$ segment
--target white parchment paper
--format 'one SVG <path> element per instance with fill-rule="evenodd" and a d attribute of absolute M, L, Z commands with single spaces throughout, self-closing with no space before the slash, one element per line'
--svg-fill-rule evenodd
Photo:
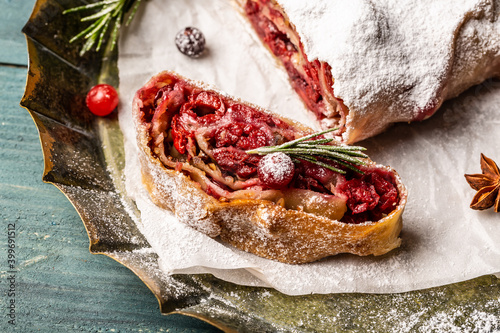
<path fill-rule="evenodd" d="M 305 265 L 288 265 L 265 259 L 237 250 L 197 232 L 178 222 L 172 214 L 154 206 L 142 186 L 133 126 L 130 112 L 133 95 L 150 77 L 163 70 L 173 70 L 186 77 L 214 85 L 218 89 L 315 127 L 315 122 L 291 88 L 285 73 L 256 39 L 246 23 L 227 0 L 150 0 L 142 5 L 131 26 L 125 30 L 119 46 L 120 96 L 119 120 L 125 137 L 127 192 L 136 202 L 141 214 L 138 226 L 159 256 L 160 264 L 165 273 L 211 273 L 222 279 L 239 284 L 271 287 L 290 295 L 317 293 L 358 292 L 379 293 L 400 292 L 436 286 L 500 272 L 500 216 L 491 210 L 481 212 L 470 210 L 469 204 L 475 192 L 466 183 L 463 173 L 480 173 L 479 159 L 481 153 L 500 162 L 500 82 L 491 80 L 471 89 L 452 101 L 446 102 L 436 115 L 422 123 L 399 124 L 375 138 L 362 142 L 372 159 L 395 168 L 401 176 L 409 191 L 409 198 L 404 217 L 401 248 L 381 257 L 359 257 L 351 255 L 340 255 Z M 174 43 L 175 33 L 187 26 L 196 26 L 204 32 L 207 42 L 208 53 L 200 59 L 190 59 L 179 52 Z"/>

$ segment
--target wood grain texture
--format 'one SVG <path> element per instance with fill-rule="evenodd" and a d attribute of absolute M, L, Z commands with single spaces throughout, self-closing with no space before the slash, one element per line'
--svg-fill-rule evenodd
<path fill-rule="evenodd" d="M 25 39 L 21 32 L 23 26 L 28 19 L 35 2 L 35 0 L 0 0 L 0 63 L 16 65 L 27 65 L 27 55 Z"/>
<path fill-rule="evenodd" d="M 6 66 L 0 66 L 0 179 L 0 245 L 0 314 L 0 331 L 41 332 L 217 332 L 214 327 L 195 319 L 178 315 L 166 316 L 160 315 L 157 301 L 143 283 L 129 270 L 106 256 L 93 256 L 88 251 L 88 238 L 80 218 L 64 195 L 53 186 L 42 182 L 43 161 L 37 131 L 29 114 L 18 105 L 24 89 L 26 69 Z M 5 309 L 10 298 L 6 296 L 7 262 L 7 226 L 10 222 L 16 224 L 16 326 L 8 324 Z M 0 40 L 0 49 L 4 49 L 3 44 Z"/>
<path fill-rule="evenodd" d="M 140 280 L 124 267 L 104 256 L 92 256 L 87 252 L 88 242 L 82 223 L 67 199 L 52 186 L 41 182 L 43 164 L 36 130 L 27 112 L 18 107 L 24 84 L 25 68 L 0 66 L 0 215 L 2 229 L 0 239 L 0 309 L 7 309 L 6 285 L 8 273 L 5 265 L 7 252 L 6 241 L 8 223 L 16 223 L 18 233 L 16 240 L 18 255 L 16 288 L 17 323 L 16 332 L 212 332 L 217 330 L 206 324 L 190 318 L 179 316 L 161 317 L 155 299 Z M 187 295 L 201 302 L 187 309 L 186 314 L 196 315 L 202 313 L 208 318 L 216 318 L 220 322 L 231 324 L 238 331 L 262 332 L 313 331 L 387 332 L 394 331 L 429 331 L 428 327 L 449 327 L 449 331 L 498 331 L 500 285 L 497 278 L 488 277 L 455 285 L 404 294 L 373 295 L 357 294 L 286 296 L 274 290 L 257 291 L 253 288 L 239 286 L 204 276 L 194 276 L 191 281 L 202 288 L 206 295 L 193 294 Z M 50 106 L 47 111 L 53 111 L 50 101 L 54 93 L 61 93 L 61 82 L 65 80 L 55 79 L 47 86 L 38 86 L 40 93 L 32 102 L 37 105 Z M 43 42 L 66 46 L 65 39 L 54 41 L 53 16 L 35 22 L 32 32 L 43 31 L 48 33 L 37 35 Z M 0 332 L 10 332 L 14 327 L 7 325 L 6 312 L 1 311 Z M 73 0 L 43 0 L 54 6 Z M 11 0 L 12 8 L 15 1 L 34 1 L 30 0 Z M 58 70 L 50 67 L 53 73 Z"/>

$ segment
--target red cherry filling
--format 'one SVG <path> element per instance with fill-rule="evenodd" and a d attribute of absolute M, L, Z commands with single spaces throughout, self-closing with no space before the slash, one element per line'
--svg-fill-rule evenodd
<path fill-rule="evenodd" d="M 242 123 L 233 123 L 220 127 L 215 133 L 215 137 L 216 147 L 235 146 L 243 150 L 248 150 L 268 145 L 268 143 L 272 141 L 272 137 L 255 125 Z"/>
<path fill-rule="evenodd" d="M 216 131 L 215 135 L 216 147 L 220 147 L 236 145 L 243 133 L 242 126 L 236 123 L 232 123 L 221 127 Z"/>
<path fill-rule="evenodd" d="M 259 162 L 260 156 L 250 155 L 241 150 L 234 147 L 224 147 L 222 148 L 218 148 L 213 150 L 213 155 L 218 165 L 224 170 L 237 175 L 242 178 L 248 178 L 253 175 L 257 170 L 257 166 Z"/>
<path fill-rule="evenodd" d="M 360 179 L 354 179 L 347 181 L 339 186 L 338 190 L 346 194 L 348 198 L 347 203 L 348 208 L 352 211 L 353 214 L 358 214 L 369 210 L 373 210 L 377 205 L 379 201 L 380 197 L 377 193 L 374 186 L 365 182 Z"/>
<path fill-rule="evenodd" d="M 309 62 L 306 58 L 299 71 L 297 68 L 297 56 L 299 52 L 298 48 L 301 47 L 293 44 L 287 34 L 279 29 L 273 22 L 264 15 L 264 11 L 268 10 L 270 17 L 276 18 L 276 21 L 285 20 L 280 12 L 267 5 L 267 1 L 262 1 L 262 4 L 254 1 L 247 1 L 245 7 L 246 14 L 256 32 L 277 58 L 281 60 L 288 74 L 293 87 L 306 104 L 308 108 L 314 112 L 319 119 L 323 119 L 326 111 L 320 86 L 319 74 L 322 64 L 318 61 Z M 323 66 L 329 66 L 325 62 Z"/>
<path fill-rule="evenodd" d="M 200 187 L 210 195 L 224 201 L 241 198 L 246 198 L 253 193 L 258 197 L 275 198 L 270 200 L 277 200 L 287 193 L 291 195 L 314 192 L 343 201 L 346 197 L 347 213 L 345 204 L 341 214 L 334 217 L 338 219 L 343 215 L 341 221 L 348 223 L 359 223 L 370 220 L 376 221 L 392 211 L 398 203 L 399 195 L 394 177 L 390 171 L 372 166 L 361 167 L 362 175 L 326 159 L 319 159 L 323 162 L 346 171 L 345 176 L 310 162 L 302 160 L 294 163 L 290 157 L 282 153 L 276 153 L 263 156 L 247 154 L 246 150 L 273 145 L 278 145 L 296 139 L 302 132 L 281 120 L 258 110 L 236 102 L 216 93 L 199 89 L 169 74 L 165 74 L 155 82 L 138 91 L 144 103 L 141 108 L 143 121 L 150 124 L 151 150 L 167 167 L 184 173 L 200 184 Z M 297 199 L 287 197 L 288 203 L 295 202 L 297 207 L 304 208 L 306 197 Z M 240 194 L 239 190 L 247 190 Z M 292 190 L 306 190 L 301 192 Z"/>
<path fill-rule="evenodd" d="M 397 189 L 394 184 L 394 180 L 389 172 L 379 169 L 368 169 L 362 177 L 352 179 L 340 184 L 336 189 L 347 197 L 348 212 L 344 216 L 343 221 L 350 223 L 360 223 L 369 220 L 376 221 L 383 217 L 383 215 L 391 212 L 397 204 L 399 195 Z"/>
<path fill-rule="evenodd" d="M 260 161 L 258 165 L 258 176 L 262 183 L 271 188 L 282 188 L 287 186 L 293 178 L 295 170 L 294 164 L 291 158 L 287 155 L 278 151 L 277 153 L 270 154 L 263 157 Z"/>

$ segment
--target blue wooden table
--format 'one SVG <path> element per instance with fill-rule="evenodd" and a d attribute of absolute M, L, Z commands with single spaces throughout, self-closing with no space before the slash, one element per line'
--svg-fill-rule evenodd
<path fill-rule="evenodd" d="M 157 301 L 148 288 L 129 270 L 108 257 L 91 255 L 88 250 L 89 242 L 84 226 L 73 207 L 63 194 L 53 186 L 42 182 L 43 160 L 37 130 L 28 112 L 18 105 L 23 94 L 26 77 L 28 59 L 25 40 L 21 30 L 30 15 L 35 0 L 0 0 L 0 231 L 0 332 L 219 332 L 215 328 L 199 320 L 179 315 L 164 316 L 160 314 Z"/>

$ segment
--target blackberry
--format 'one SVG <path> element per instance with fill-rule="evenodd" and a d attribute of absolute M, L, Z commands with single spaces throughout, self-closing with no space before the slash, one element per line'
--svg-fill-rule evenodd
<path fill-rule="evenodd" d="M 186 27 L 186 28 L 178 32 L 175 38 L 175 43 L 180 52 L 192 58 L 198 58 L 203 52 L 205 48 L 205 38 L 202 32 L 198 29 L 194 27 Z"/>

